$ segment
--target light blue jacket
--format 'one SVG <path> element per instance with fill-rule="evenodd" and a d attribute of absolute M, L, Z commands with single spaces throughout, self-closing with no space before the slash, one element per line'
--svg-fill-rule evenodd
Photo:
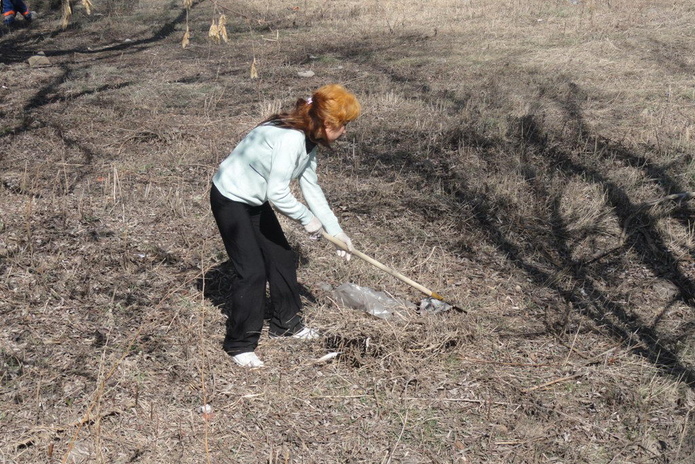
<path fill-rule="evenodd" d="M 316 151 L 315 147 L 310 153 L 306 153 L 306 138 L 304 133 L 298 130 L 283 128 L 267 124 L 258 126 L 249 132 L 226 159 L 222 162 L 213 178 L 213 183 L 223 195 L 231 200 L 257 206 L 267 201 L 278 211 L 304 225 L 308 224 L 315 214 L 328 234 L 335 235 L 342 232 L 336 217 L 330 208 L 321 187 L 318 185 Z M 308 208 L 296 199 L 290 189 L 290 180 L 298 179 L 301 191 Z"/>

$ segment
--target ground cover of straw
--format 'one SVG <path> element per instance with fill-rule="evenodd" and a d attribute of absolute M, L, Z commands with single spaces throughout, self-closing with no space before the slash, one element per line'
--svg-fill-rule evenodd
<path fill-rule="evenodd" d="M 95 0 L 91 17 L 77 3 L 68 29 L 60 29 L 61 13 L 47 2 L 33 2 L 40 19 L 0 37 L 0 463 L 250 463 L 689 463 L 695 450 L 695 274 L 690 196 L 666 197 L 695 190 L 693 159 L 695 120 L 695 9 L 685 1 L 477 1 L 195 2 L 188 12 L 180 2 L 142 1 L 131 5 Z M 209 178 L 238 140 L 262 118 L 328 82 L 341 82 L 358 94 L 365 110 L 333 152 L 321 153 L 320 181 L 344 228 L 359 249 L 459 304 L 466 311 L 424 315 L 412 310 L 392 320 L 378 319 L 340 304 L 328 288 L 350 281 L 417 303 L 424 295 L 362 261 L 339 261 L 329 243 L 308 241 L 301 227 L 283 218 L 288 237 L 298 253 L 306 320 L 325 334 L 316 342 L 276 340 L 263 333 L 258 351 L 267 367 L 251 371 L 237 368 L 221 350 L 230 272 L 208 205 Z M 226 14 L 229 42 L 209 40 L 209 25 Z M 25 61 L 42 50 L 51 64 L 30 68 Z M 188 26 L 190 45 L 180 46 Z M 259 79 L 250 79 L 253 60 Z"/>

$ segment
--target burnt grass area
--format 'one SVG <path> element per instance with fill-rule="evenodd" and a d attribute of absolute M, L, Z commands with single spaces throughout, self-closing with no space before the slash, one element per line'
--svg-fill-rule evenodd
<path fill-rule="evenodd" d="M 194 2 L 188 10 L 179 2 L 145 1 L 132 5 L 95 1 L 91 16 L 78 3 L 65 30 L 57 2 L 32 2 L 38 20 L 0 31 L 0 463 L 218 463 L 689 463 L 695 451 L 695 244 L 692 203 L 695 41 L 690 40 L 695 11 L 658 2 L 532 2 L 524 10 L 504 1 L 394 4 L 371 2 Z M 359 259 L 340 261 L 330 243 L 310 241 L 299 225 L 280 219 L 296 252 L 306 321 L 325 335 L 317 342 L 271 339 L 264 330 L 257 353 L 267 366 L 256 370 L 238 369 L 221 348 L 233 274 L 209 209 L 209 182 L 220 161 L 258 121 L 331 81 L 341 83 L 357 94 L 364 112 L 332 150 L 321 152 L 319 176 L 328 200 L 358 249 L 447 298 L 464 310 L 430 314 L 409 308 L 388 321 L 342 305 L 330 289 L 351 281 L 418 305 L 424 294 Z M 224 13 L 229 42 L 210 40 L 207 30 Z M 191 44 L 180 44 L 188 27 Z M 48 60 L 30 66 L 35 55 Z"/>

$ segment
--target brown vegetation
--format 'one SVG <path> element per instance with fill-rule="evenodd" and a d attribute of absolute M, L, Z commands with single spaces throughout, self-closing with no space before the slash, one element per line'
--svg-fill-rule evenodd
<path fill-rule="evenodd" d="M 695 120 L 695 8 L 685 1 L 454 1 L 196 1 L 187 12 L 182 3 L 95 1 L 89 17 L 75 3 L 70 25 L 62 31 L 60 9 L 36 0 L 31 6 L 41 14 L 32 27 L 17 27 L 0 38 L 0 462 L 214 463 L 688 463 L 695 452 L 695 270 L 693 212 L 688 196 L 665 197 L 695 190 L 693 159 Z M 357 248 L 463 306 L 468 313 L 417 314 L 385 322 L 338 304 L 326 287 L 352 281 L 417 303 L 423 295 L 362 261 L 340 262 L 329 244 L 308 241 L 301 228 L 285 220 L 287 234 L 299 253 L 307 319 L 327 335 L 322 341 L 305 343 L 263 338 L 258 353 L 268 367 L 253 371 L 236 368 L 221 350 L 228 269 L 207 200 L 210 175 L 243 134 L 264 117 L 327 82 L 340 82 L 359 95 L 365 111 L 333 153 L 322 153 L 320 176 L 328 197 Z M 208 39 L 210 24 L 225 15 L 228 41 Z M 25 60 L 43 50 L 51 65 L 30 68 Z"/>

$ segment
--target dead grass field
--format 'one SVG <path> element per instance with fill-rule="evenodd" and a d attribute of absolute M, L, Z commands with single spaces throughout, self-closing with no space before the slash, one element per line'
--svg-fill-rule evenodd
<path fill-rule="evenodd" d="M 695 190 L 695 6 L 687 1 L 526 1 L 485 0 L 377 1 L 195 1 L 188 14 L 180 2 L 95 0 L 91 17 L 76 3 L 70 27 L 60 30 L 60 10 L 37 0 L 30 5 L 41 14 L 35 24 L 0 34 L 0 463 L 692 463 L 695 449 L 695 233 L 690 196 L 667 197 Z M 307 319 L 327 335 L 321 342 L 302 343 L 262 338 L 258 352 L 268 367 L 253 372 L 236 368 L 222 350 L 225 292 L 230 277 L 207 199 L 210 177 L 238 140 L 263 117 L 328 82 L 341 82 L 358 94 L 365 111 L 333 153 L 323 153 L 319 171 L 326 194 L 357 248 L 465 307 L 467 313 L 417 314 L 387 322 L 339 305 L 326 286 L 352 281 L 417 303 L 423 295 L 364 262 L 338 260 L 329 244 L 309 242 L 300 228 L 285 220 L 287 234 L 299 253 Z M 225 13 L 230 43 L 208 41 L 210 22 Z M 26 60 L 42 50 L 51 64 L 30 68 Z M 335 350 L 342 353 L 330 362 L 313 362 Z M 189 47 L 180 47 L 187 22 L 191 35 Z M 260 79 L 249 78 L 254 58 Z"/>

